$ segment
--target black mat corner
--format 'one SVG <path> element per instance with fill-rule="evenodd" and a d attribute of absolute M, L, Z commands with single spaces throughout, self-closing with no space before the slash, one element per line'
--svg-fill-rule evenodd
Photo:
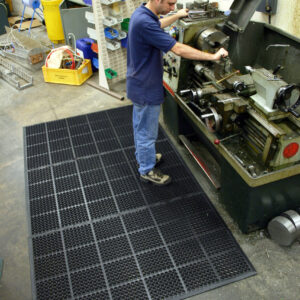
<path fill-rule="evenodd" d="M 114 109 L 31 126 L 24 128 L 24 137 L 26 192 L 30 238 L 30 255 L 33 299 L 182 299 L 256 274 L 255 270 L 212 205 L 164 132 L 160 127 L 156 151 L 163 153 L 164 161 L 160 168 L 174 179 L 168 187 L 159 187 L 140 182 L 135 163 L 131 122 L 132 106 Z"/>

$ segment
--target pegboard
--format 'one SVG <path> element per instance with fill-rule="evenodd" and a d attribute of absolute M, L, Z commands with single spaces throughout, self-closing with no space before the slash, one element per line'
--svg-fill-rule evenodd
<path fill-rule="evenodd" d="M 117 72 L 117 77 L 112 79 L 107 79 L 108 86 L 103 87 L 109 87 L 109 85 L 124 79 L 126 78 L 127 64 L 127 53 L 126 48 L 122 48 L 115 50 L 111 50 L 106 47 L 106 40 L 104 32 L 105 26 L 103 22 L 104 17 L 110 15 L 110 8 L 112 8 L 112 4 L 108 5 L 102 4 L 100 0 L 93 0 L 93 6 L 94 18 L 96 33 L 97 40 L 98 44 L 99 68 L 100 71 L 100 63 L 104 64 L 103 65 L 103 70 L 110 68 Z M 126 1 L 116 2 L 119 7 L 120 11 L 120 15 L 123 19 L 130 18 L 135 9 L 144 1 L 140 0 L 124 0 Z M 99 82 L 100 86 L 106 85 L 99 71 Z M 121 30 L 121 24 L 117 24 L 112 26 L 115 29 L 119 31 Z"/>

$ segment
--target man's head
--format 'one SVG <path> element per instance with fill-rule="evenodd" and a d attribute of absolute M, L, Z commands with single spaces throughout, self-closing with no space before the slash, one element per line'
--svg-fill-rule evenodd
<path fill-rule="evenodd" d="M 157 15 L 165 15 L 169 13 L 170 11 L 174 11 L 177 0 L 152 0 L 150 1 L 154 3 L 156 9 Z"/>

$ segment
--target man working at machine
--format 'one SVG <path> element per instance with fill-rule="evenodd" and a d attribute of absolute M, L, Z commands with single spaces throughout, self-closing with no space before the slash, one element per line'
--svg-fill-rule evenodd
<path fill-rule="evenodd" d="M 146 5 L 142 4 L 133 14 L 131 18 L 128 35 L 127 58 L 127 96 L 133 103 L 133 124 L 136 160 L 139 166 L 140 177 L 142 181 L 151 182 L 157 185 L 166 185 L 171 181 L 171 177 L 160 172 L 155 166 L 163 156 L 159 153 L 156 154 L 155 143 L 157 138 L 159 121 L 160 105 L 163 101 L 163 86 L 162 81 L 163 75 L 162 56 L 162 52 L 166 53 L 171 50 L 177 55 L 188 59 L 197 60 L 208 60 L 215 61 L 227 56 L 228 52 L 222 48 L 213 54 L 203 52 L 184 44 L 178 42 L 162 29 L 179 19 L 188 15 L 188 9 L 180 9 L 176 14 L 159 20 L 158 16 L 167 14 L 175 8 L 176 0 L 150 0 Z"/>

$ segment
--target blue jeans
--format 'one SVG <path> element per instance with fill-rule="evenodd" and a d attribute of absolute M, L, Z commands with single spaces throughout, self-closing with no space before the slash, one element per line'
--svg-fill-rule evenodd
<path fill-rule="evenodd" d="M 146 174 L 154 168 L 156 161 L 156 154 L 155 143 L 157 139 L 158 133 L 159 119 L 160 109 L 160 105 L 145 105 L 133 104 L 133 125 L 135 148 L 135 153 L 136 159 L 139 165 L 138 171 L 142 175 Z"/>

